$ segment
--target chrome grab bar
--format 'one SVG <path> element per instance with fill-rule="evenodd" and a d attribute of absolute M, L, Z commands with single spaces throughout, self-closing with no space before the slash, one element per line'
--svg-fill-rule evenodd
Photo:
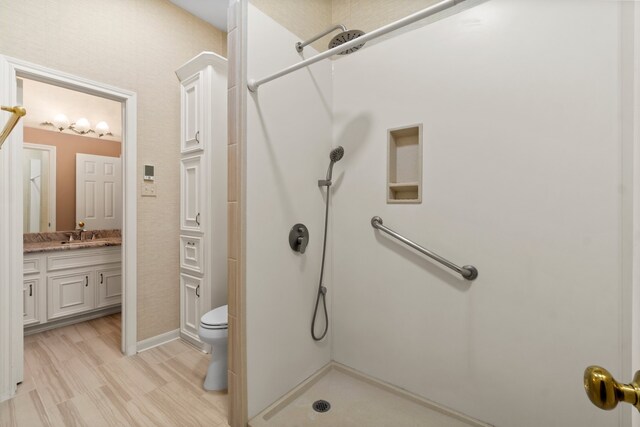
<path fill-rule="evenodd" d="M 436 261 L 455 271 L 465 279 L 471 281 L 478 277 L 478 270 L 472 265 L 467 265 L 460 267 L 446 259 L 421 246 L 383 225 L 383 220 L 378 216 L 374 216 L 371 220 L 371 224 L 373 228 L 380 230 L 390 235 L 416 250 Z"/>

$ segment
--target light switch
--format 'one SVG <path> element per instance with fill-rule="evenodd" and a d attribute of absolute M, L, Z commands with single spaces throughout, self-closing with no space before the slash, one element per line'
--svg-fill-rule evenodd
<path fill-rule="evenodd" d="M 144 182 L 143 187 L 142 196 L 145 197 L 155 197 L 157 196 L 156 191 L 156 184 L 152 182 Z"/>

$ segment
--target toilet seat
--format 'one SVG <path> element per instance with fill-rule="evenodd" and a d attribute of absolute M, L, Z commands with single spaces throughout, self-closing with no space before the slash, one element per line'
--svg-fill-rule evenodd
<path fill-rule="evenodd" d="M 219 329 L 228 329 L 228 306 L 224 305 L 208 312 L 203 315 L 201 319 L 200 326 L 204 329 L 214 330 Z"/>

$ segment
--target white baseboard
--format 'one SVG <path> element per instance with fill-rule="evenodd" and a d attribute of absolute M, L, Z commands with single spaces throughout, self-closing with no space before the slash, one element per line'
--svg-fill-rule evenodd
<path fill-rule="evenodd" d="M 189 335 L 184 333 L 180 333 L 180 338 L 185 342 L 200 351 L 206 353 L 211 353 L 211 346 L 207 344 L 195 339 Z"/>
<path fill-rule="evenodd" d="M 180 337 L 179 332 L 179 328 L 171 331 L 137 342 L 137 353 L 141 352 L 177 339 Z"/>

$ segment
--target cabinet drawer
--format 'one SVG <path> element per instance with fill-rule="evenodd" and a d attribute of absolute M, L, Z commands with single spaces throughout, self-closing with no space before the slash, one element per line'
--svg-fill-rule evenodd
<path fill-rule="evenodd" d="M 96 274 L 97 289 L 96 293 L 97 297 L 96 304 L 96 308 L 99 308 L 113 305 L 121 303 L 122 299 L 122 272 L 121 267 L 113 267 L 115 268 L 97 269 Z"/>
<path fill-rule="evenodd" d="M 200 237 L 184 236 L 180 236 L 180 256 L 181 262 L 180 264 L 181 268 L 202 274 L 203 272 L 203 249 L 202 240 Z"/>
<path fill-rule="evenodd" d="M 93 268 L 82 271 L 77 271 L 70 273 L 61 273 L 53 275 L 49 275 L 47 281 L 47 318 L 50 320 L 87 311 L 93 309 L 95 305 L 94 296 L 95 281 Z"/>
<path fill-rule="evenodd" d="M 23 319 L 24 327 L 35 323 L 39 323 L 38 310 L 38 300 L 40 280 L 39 278 L 30 278 L 23 281 Z"/>
<path fill-rule="evenodd" d="M 102 249 L 87 249 L 67 251 L 65 254 L 51 255 L 47 257 L 47 271 L 57 271 L 66 269 L 88 267 L 102 264 L 117 263 L 121 262 L 121 247 L 116 248 Z"/>
<path fill-rule="evenodd" d="M 23 274 L 32 274 L 39 273 L 41 268 L 40 263 L 40 258 L 32 258 L 24 257 L 23 260 Z"/>

